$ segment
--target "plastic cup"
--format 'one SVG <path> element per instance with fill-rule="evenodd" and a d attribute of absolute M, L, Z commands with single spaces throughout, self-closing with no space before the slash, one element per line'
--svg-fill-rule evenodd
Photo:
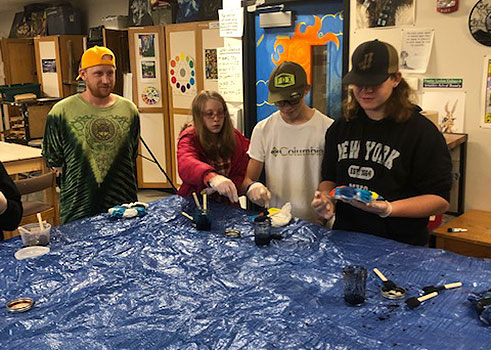
<path fill-rule="evenodd" d="M 357 265 L 348 265 L 343 268 L 344 294 L 344 299 L 347 304 L 357 306 L 363 304 L 365 300 L 366 283 L 367 271 L 365 267 Z"/>
<path fill-rule="evenodd" d="M 261 215 L 254 219 L 254 229 L 255 237 L 254 235 L 256 245 L 261 246 L 268 245 L 272 239 L 270 229 L 271 231 L 271 220 L 269 217 Z"/>
<path fill-rule="evenodd" d="M 38 245 L 43 246 L 47 246 L 50 241 L 50 235 L 51 225 L 48 223 L 43 223 L 43 229 L 40 229 L 39 223 L 33 223 L 29 224 L 23 225 L 21 230 L 19 230 L 24 247 L 30 246 L 34 246 Z"/>

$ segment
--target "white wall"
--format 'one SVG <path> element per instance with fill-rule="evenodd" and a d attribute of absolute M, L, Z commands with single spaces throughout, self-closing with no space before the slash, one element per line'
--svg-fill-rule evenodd
<path fill-rule="evenodd" d="M 458 11 L 451 14 L 441 14 L 435 11 L 436 1 L 416 0 L 416 19 L 415 28 L 431 28 L 435 30 L 434 44 L 427 72 L 422 75 L 414 75 L 415 77 L 452 78 L 463 78 L 463 89 L 466 93 L 464 132 L 469 134 L 467 157 L 466 200 L 466 210 L 472 209 L 491 210 L 491 129 L 480 128 L 481 98 L 482 88 L 483 56 L 491 53 L 491 48 L 480 44 L 472 38 L 468 28 L 468 21 L 469 13 L 477 0 L 461 0 Z M 350 22 L 350 53 L 361 43 L 368 40 L 379 39 L 389 42 L 398 48 L 401 42 L 401 29 L 370 29 L 356 30 L 356 0 L 350 0 L 351 7 Z"/>

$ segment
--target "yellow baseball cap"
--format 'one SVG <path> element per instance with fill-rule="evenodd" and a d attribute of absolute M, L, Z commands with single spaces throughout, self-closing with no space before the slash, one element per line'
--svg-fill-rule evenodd
<path fill-rule="evenodd" d="M 115 60 L 115 56 L 113 52 L 109 48 L 105 47 L 97 46 L 93 46 L 85 51 L 82 56 L 80 68 L 84 69 L 95 66 L 102 65 L 110 65 L 116 68 Z M 76 78 L 80 80 L 80 75 Z"/>

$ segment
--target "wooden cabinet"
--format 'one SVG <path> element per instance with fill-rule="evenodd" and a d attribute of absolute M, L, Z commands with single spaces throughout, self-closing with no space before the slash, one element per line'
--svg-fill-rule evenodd
<path fill-rule="evenodd" d="M 84 36 L 80 35 L 57 35 L 55 36 L 36 37 L 34 40 L 35 52 L 38 75 L 38 80 L 41 85 L 41 90 L 46 96 L 55 97 L 66 97 L 75 93 L 77 84 L 75 79 L 78 75 L 78 69 L 81 57 L 83 53 L 83 46 Z"/>
<path fill-rule="evenodd" d="M 1 51 L 4 68 L 5 84 L 17 84 L 22 83 L 37 82 L 37 76 L 34 49 L 34 40 L 30 38 L 20 39 L 10 39 L 2 38 L 0 42 Z"/>

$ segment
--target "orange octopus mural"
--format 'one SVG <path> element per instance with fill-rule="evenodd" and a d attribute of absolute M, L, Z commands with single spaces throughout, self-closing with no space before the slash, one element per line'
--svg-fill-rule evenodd
<path fill-rule="evenodd" d="M 335 34 L 331 33 L 327 33 L 320 37 L 318 36 L 322 25 L 321 20 L 318 16 L 314 16 L 315 20 L 314 25 L 306 27 L 305 32 L 301 32 L 301 27 L 307 25 L 303 22 L 296 25 L 293 37 L 290 38 L 278 37 L 274 45 L 274 51 L 279 55 L 279 59 L 275 60 L 273 54 L 271 58 L 274 64 L 277 65 L 285 61 L 293 61 L 301 65 L 305 70 L 307 74 L 309 84 L 310 84 L 311 74 L 311 46 L 318 45 L 324 45 L 328 42 L 334 42 L 339 49 L 339 40 Z M 283 51 L 280 54 L 278 51 L 278 47 L 282 47 Z"/>

